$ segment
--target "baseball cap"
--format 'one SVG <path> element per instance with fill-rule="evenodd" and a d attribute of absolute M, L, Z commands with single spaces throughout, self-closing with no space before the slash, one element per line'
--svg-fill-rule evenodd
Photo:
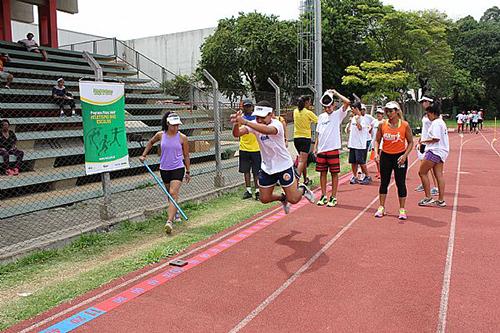
<path fill-rule="evenodd" d="M 379 106 L 376 110 L 376 113 L 382 113 L 383 115 L 384 111 L 381 107 L 380 108 Z"/>
<path fill-rule="evenodd" d="M 334 100 L 333 97 L 333 93 L 330 91 L 326 91 L 323 95 L 320 100 L 320 104 L 325 107 L 327 107 L 333 104 Z"/>
<path fill-rule="evenodd" d="M 242 103 L 243 106 L 252 106 L 253 104 L 252 100 L 250 99 L 244 99 Z"/>
<path fill-rule="evenodd" d="M 393 101 L 391 101 L 387 103 L 384 107 L 384 109 L 396 109 L 400 110 L 400 109 L 399 105 L 395 102 Z"/>
<path fill-rule="evenodd" d="M 261 117 L 265 117 L 274 110 L 270 107 L 260 106 L 255 106 L 252 116 Z"/>
<path fill-rule="evenodd" d="M 435 101 L 431 98 L 426 96 L 422 96 L 419 100 L 418 102 L 421 103 L 424 101 L 428 101 L 428 102 L 432 103 Z"/>
<path fill-rule="evenodd" d="M 170 114 L 167 118 L 167 123 L 171 125 L 178 125 L 182 124 L 180 117 L 176 114 Z"/>
<path fill-rule="evenodd" d="M 361 104 L 361 109 L 367 110 L 366 105 L 365 104 Z"/>

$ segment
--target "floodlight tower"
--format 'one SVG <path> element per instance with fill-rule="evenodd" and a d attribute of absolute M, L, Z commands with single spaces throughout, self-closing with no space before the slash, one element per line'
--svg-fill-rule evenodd
<path fill-rule="evenodd" d="M 297 79 L 299 88 L 309 88 L 314 92 L 315 110 L 317 114 L 321 113 L 321 106 L 319 102 L 322 92 L 322 58 L 321 1 L 319 0 L 300 0 L 300 15 L 298 27 L 297 70 Z"/>

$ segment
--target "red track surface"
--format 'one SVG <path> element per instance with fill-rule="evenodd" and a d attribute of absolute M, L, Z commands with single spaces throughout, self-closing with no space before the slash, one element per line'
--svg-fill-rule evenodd
<path fill-rule="evenodd" d="M 248 332 L 436 332 L 440 319 L 440 306 L 448 305 L 444 322 L 449 332 L 500 332 L 500 229 L 499 220 L 500 210 L 498 193 L 500 158 L 486 141 L 494 138 L 491 132 L 485 134 L 486 140 L 480 135 L 466 135 L 464 139 L 456 215 L 456 229 L 448 301 L 443 303 L 442 291 L 457 180 L 457 169 L 461 138 L 455 133 L 450 135 L 452 151 L 446 165 L 446 208 L 419 208 L 416 203 L 423 195 L 412 190 L 419 183 L 417 163 L 408 172 L 409 196 L 407 200 L 409 219 L 401 224 L 396 218 L 397 209 L 396 190 L 393 186 L 389 191 L 387 210 L 389 215 L 380 220 L 372 217 L 378 203 L 373 203 L 378 194 L 378 182 L 370 186 L 344 184 L 340 186 L 338 207 L 330 208 L 307 205 L 256 233 L 225 251 L 167 282 L 75 330 L 79 332 L 226 332 L 232 329 Z M 21 330 L 122 282 L 121 280 L 13 328 L 12 332 Z M 124 287 L 78 308 L 36 329 L 40 330 L 122 291 Z M 139 275 L 134 273 L 124 279 Z"/>

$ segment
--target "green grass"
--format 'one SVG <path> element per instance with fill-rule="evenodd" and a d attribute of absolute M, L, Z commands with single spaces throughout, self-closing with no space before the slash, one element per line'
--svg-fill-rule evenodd
<path fill-rule="evenodd" d="M 125 222 L 120 224 L 110 232 L 85 234 L 63 248 L 37 251 L 15 262 L 0 265 L 0 294 L 9 290 L 19 292 L 16 287 L 24 285 L 34 293 L 27 297 L 6 300 L 0 303 L 0 331 L 20 321 L 25 320 L 72 299 L 124 275 L 177 254 L 193 244 L 206 239 L 272 206 L 271 204 L 264 205 L 254 200 L 241 200 L 241 188 L 239 190 L 203 203 L 186 202 L 182 207 L 190 219 L 189 223 L 177 224 L 171 237 L 162 237 L 165 215 L 160 215 L 141 222 Z M 315 186 L 319 184 L 319 175 L 312 164 L 308 169 L 308 176 L 313 179 Z M 125 253 L 114 260 L 104 263 L 104 257 L 115 251 Z M 347 154 L 341 154 L 342 173 L 350 169 L 346 162 Z M 61 271 L 75 273 L 69 277 L 56 279 Z M 138 247 L 149 241 L 151 245 L 141 249 Z M 45 281 L 45 285 L 40 288 L 40 281 Z M 212 222 L 206 224 L 207 219 Z M 82 268 L 86 269 L 79 273 Z"/>
<path fill-rule="evenodd" d="M 494 128 L 495 126 L 495 121 L 493 120 L 485 120 L 483 123 L 483 128 L 487 127 L 488 128 Z M 455 119 L 447 119 L 445 121 L 448 127 L 455 128 L 457 127 L 457 124 Z M 497 121 L 497 127 L 500 127 L 500 119 L 498 120 Z"/>

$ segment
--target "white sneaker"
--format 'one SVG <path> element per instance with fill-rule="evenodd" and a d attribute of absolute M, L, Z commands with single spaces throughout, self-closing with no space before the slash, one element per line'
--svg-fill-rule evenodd
<path fill-rule="evenodd" d="M 299 188 L 303 190 L 303 195 L 309 202 L 314 204 L 315 202 L 315 197 L 313 192 L 304 184 L 300 184 L 299 187 Z"/>
<path fill-rule="evenodd" d="M 174 220 L 175 223 L 178 223 L 182 222 L 180 214 L 177 212 L 176 212 Z"/>
<path fill-rule="evenodd" d="M 167 221 L 164 227 L 165 232 L 168 234 L 170 234 L 172 232 L 173 228 L 172 222 L 171 221 Z"/>
<path fill-rule="evenodd" d="M 424 190 L 424 188 L 422 184 L 421 184 L 415 188 L 415 191 L 418 192 L 423 192 Z"/>
<path fill-rule="evenodd" d="M 432 197 L 433 196 L 435 196 L 439 195 L 439 191 L 437 187 L 433 187 L 430 192 L 431 192 Z"/>

